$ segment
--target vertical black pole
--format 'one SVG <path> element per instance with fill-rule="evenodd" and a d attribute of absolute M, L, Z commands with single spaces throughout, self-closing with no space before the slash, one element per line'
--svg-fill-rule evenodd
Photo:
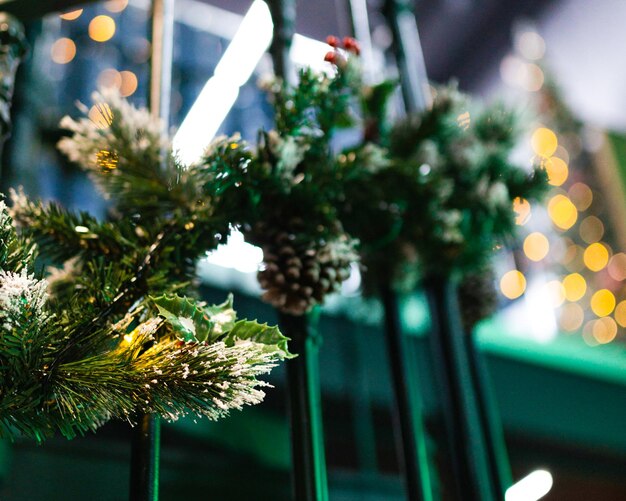
<path fill-rule="evenodd" d="M 412 402 L 411 393 L 407 380 L 407 365 L 405 339 L 401 326 L 400 313 L 397 294 L 387 285 L 380 287 L 380 293 L 384 308 L 385 316 L 385 328 L 396 407 L 394 415 L 396 427 L 401 433 L 397 437 L 399 444 L 398 449 L 401 455 L 401 462 L 405 479 L 407 497 L 409 501 L 432 501 L 433 495 L 425 430 L 423 425 L 421 409 Z"/>
<path fill-rule="evenodd" d="M 279 324 L 283 333 L 290 338 L 290 350 L 299 356 L 287 362 L 287 366 L 293 472 L 293 499 L 300 501 L 328 501 L 326 469 L 321 408 L 321 396 L 319 384 L 319 337 L 310 324 L 310 316 L 296 316 L 279 312 Z"/>
<path fill-rule="evenodd" d="M 151 114 L 156 119 L 160 119 L 165 125 L 165 129 L 169 126 L 171 86 L 172 55 L 174 20 L 174 0 L 153 0 L 152 7 L 152 16 L 151 37 L 152 47 L 149 98 Z M 138 424 L 133 430 L 133 437 L 131 447 L 130 501 L 159 501 L 160 433 L 160 421 L 158 416 L 147 414 L 139 414 L 138 419 Z M 168 130 L 163 130 L 164 135 Z"/>
<path fill-rule="evenodd" d="M 321 393 L 319 383 L 319 337 L 311 325 L 312 315 L 297 316 L 279 312 L 279 324 L 283 333 L 291 339 L 290 350 L 298 355 L 295 359 L 287 361 L 287 381 L 289 400 L 293 474 L 293 487 L 294 499 L 300 501 L 328 501 L 328 493 L 321 405 Z M 295 28 L 295 13 L 296 5 L 294 0 L 267 0 L 274 26 L 274 35 L 270 48 L 275 74 L 288 82 L 294 78 L 292 66 L 290 62 L 289 53 Z"/>
<path fill-rule="evenodd" d="M 495 501 L 503 498 L 498 491 L 491 474 L 484 431 L 482 427 L 478 398 L 469 355 L 465 342 L 454 284 L 449 277 L 430 277 L 424 284 L 429 304 L 432 328 L 430 339 L 437 382 L 441 397 L 457 491 L 457 499 L 465 501 Z"/>
<path fill-rule="evenodd" d="M 10 134 L 11 128 L 11 117 L 10 112 L 17 69 L 26 50 L 26 39 L 22 23 L 9 14 L 0 12 L 0 158 L 2 155 L 2 150 L 4 143 Z M 0 164 L 0 178 L 1 176 L 2 167 Z"/>

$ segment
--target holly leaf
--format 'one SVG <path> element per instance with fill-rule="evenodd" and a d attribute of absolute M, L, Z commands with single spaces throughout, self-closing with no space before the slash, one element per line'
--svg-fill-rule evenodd
<path fill-rule="evenodd" d="M 186 342 L 194 342 L 213 341 L 221 332 L 214 335 L 215 325 L 209 313 L 188 298 L 179 296 L 175 294 L 172 296 L 163 295 L 152 299 L 157 307 L 160 315 L 170 324 L 178 338 Z"/>
<path fill-rule="evenodd" d="M 265 345 L 264 352 L 277 352 L 281 359 L 287 358 L 288 359 L 293 358 L 298 355 L 291 354 L 288 350 L 288 344 L 289 338 L 284 337 L 276 325 L 271 327 L 266 324 L 261 324 L 255 321 L 241 320 L 235 323 L 233 327 L 226 335 L 223 340 L 227 346 L 234 346 L 238 340 L 249 341 Z"/>

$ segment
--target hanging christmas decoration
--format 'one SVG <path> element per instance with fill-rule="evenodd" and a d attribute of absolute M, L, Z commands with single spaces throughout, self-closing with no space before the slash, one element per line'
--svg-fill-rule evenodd
<path fill-rule="evenodd" d="M 262 400 L 265 383 L 257 379 L 289 355 L 285 339 L 276 328 L 252 321 L 237 320 L 231 299 L 220 305 L 208 306 L 196 299 L 192 285 L 195 259 L 214 247 L 228 231 L 229 214 L 218 214 L 206 190 L 210 178 L 204 165 L 182 169 L 161 133 L 161 126 L 144 110 L 136 109 L 114 93 L 96 94 L 93 99 L 109 114 L 108 124 L 64 118 L 61 125 L 72 134 L 61 140 L 58 148 L 87 171 L 105 196 L 112 201 L 111 217 L 105 223 L 85 213 L 73 213 L 56 204 L 31 201 L 21 191 L 11 193 L 12 206 L 8 212 L 3 202 L 0 208 L 0 355 L 3 369 L 0 399 L 0 431 L 5 437 L 20 434 L 41 440 L 57 432 L 71 438 L 115 418 L 133 422 L 139 414 L 157 414 L 170 421 L 188 414 L 215 419 Z M 36 252 L 54 266 L 46 279 L 34 273 Z"/>

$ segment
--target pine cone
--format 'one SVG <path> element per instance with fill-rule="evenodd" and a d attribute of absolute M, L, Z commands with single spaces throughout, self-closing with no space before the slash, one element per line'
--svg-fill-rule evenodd
<path fill-rule="evenodd" d="M 262 298 L 283 312 L 295 315 L 302 315 L 311 309 L 315 304 L 322 303 L 326 295 L 340 290 L 341 284 L 350 274 L 350 265 L 357 257 L 353 249 L 354 243 L 345 237 L 329 242 L 319 241 L 313 244 L 298 242 L 294 233 L 271 231 L 265 231 L 265 225 L 257 225 L 253 231 L 252 240 L 261 244 L 264 255 L 265 268 L 258 273 L 258 279 L 261 286 L 265 291 Z M 290 229 L 299 225 L 290 223 Z"/>

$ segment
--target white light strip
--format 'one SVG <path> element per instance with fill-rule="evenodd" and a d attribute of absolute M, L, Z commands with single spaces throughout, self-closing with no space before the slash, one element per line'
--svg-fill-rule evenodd
<path fill-rule="evenodd" d="M 505 501 L 537 501 L 548 493 L 551 489 L 553 485 L 553 479 L 551 473 L 545 470 L 536 470 L 520 480 L 508 489 L 505 494 Z"/>
<path fill-rule="evenodd" d="M 244 18 L 231 42 L 217 65 L 214 75 L 205 85 L 177 132 L 173 139 L 173 147 L 184 164 L 189 164 L 198 160 L 217 131 L 236 100 L 241 86 L 247 82 L 271 42 L 273 34 L 273 25 L 270 12 L 265 2 L 261 0 L 255 0 Z"/>

